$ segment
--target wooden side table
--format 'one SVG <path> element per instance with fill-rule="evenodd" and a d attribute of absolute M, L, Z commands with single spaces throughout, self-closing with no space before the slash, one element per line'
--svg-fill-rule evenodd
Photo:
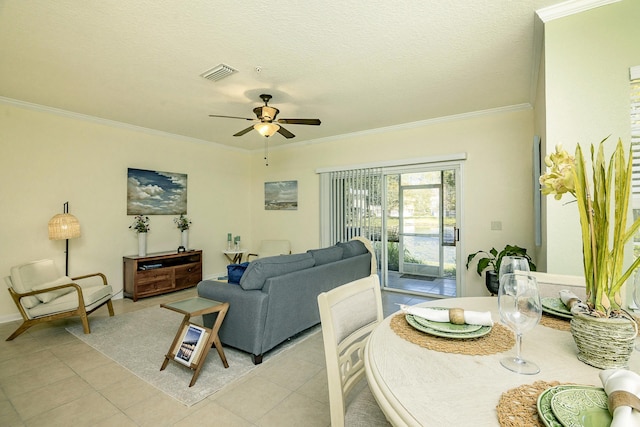
<path fill-rule="evenodd" d="M 241 263 L 244 253 L 248 251 L 244 250 L 224 250 L 223 253 L 228 260 L 229 260 L 230 264 L 237 264 Z"/>
<path fill-rule="evenodd" d="M 193 386 L 197 379 L 203 364 L 210 349 L 214 344 L 225 369 L 229 366 L 219 338 L 218 333 L 229 307 L 229 303 L 225 302 L 220 302 L 206 298 L 196 297 L 188 299 L 159 305 L 160 307 L 175 311 L 184 315 L 184 318 L 166 355 L 160 370 L 165 370 L 169 360 L 174 360 L 179 349 L 184 332 L 191 324 L 189 320 L 192 317 L 206 314 L 219 313 L 212 328 L 203 328 L 208 332 L 206 340 L 203 344 L 202 351 L 198 353 L 188 367 L 194 371 L 189 387 Z"/>

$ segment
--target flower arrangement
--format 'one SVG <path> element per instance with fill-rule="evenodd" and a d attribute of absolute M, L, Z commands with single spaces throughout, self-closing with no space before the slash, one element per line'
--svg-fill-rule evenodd
<path fill-rule="evenodd" d="M 192 221 L 187 218 L 184 214 L 181 214 L 178 218 L 174 218 L 173 220 L 176 225 L 177 223 L 177 228 L 181 231 L 185 231 L 189 229 L 192 222 Z"/>
<path fill-rule="evenodd" d="M 150 221 L 148 216 L 138 215 L 134 217 L 134 221 L 129 227 L 130 229 L 134 229 L 136 232 L 141 233 L 145 233 L 149 231 L 150 231 Z"/>
<path fill-rule="evenodd" d="M 595 317 L 610 317 L 621 309 L 620 290 L 625 282 L 640 263 L 640 258 L 636 258 L 629 268 L 623 272 L 624 247 L 637 231 L 640 226 L 640 218 L 635 221 L 629 229 L 625 230 L 628 216 L 628 207 L 631 191 L 632 165 L 632 154 L 626 161 L 621 139 L 619 140 L 608 164 L 605 162 L 603 146 L 607 138 L 600 142 L 597 152 L 591 144 L 592 183 L 589 182 L 581 146 L 577 145 L 574 156 L 570 156 L 560 145 L 556 146 L 556 151 L 545 158 L 545 163 L 548 169 L 540 178 L 543 195 L 553 194 L 556 200 L 560 200 L 564 194 L 568 193 L 575 197 L 580 217 L 583 253 L 583 262 L 586 286 L 587 302 Z M 613 200 L 613 219 L 611 206 Z"/>

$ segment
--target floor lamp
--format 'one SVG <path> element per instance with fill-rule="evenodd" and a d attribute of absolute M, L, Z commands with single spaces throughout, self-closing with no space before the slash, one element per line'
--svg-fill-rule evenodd
<path fill-rule="evenodd" d="M 74 216 L 68 213 L 68 207 L 69 203 L 65 202 L 63 206 L 63 213 L 55 215 L 48 223 L 49 240 L 66 240 L 65 259 L 65 275 L 69 276 L 68 267 L 69 239 L 80 237 L 80 225 L 78 219 Z"/>

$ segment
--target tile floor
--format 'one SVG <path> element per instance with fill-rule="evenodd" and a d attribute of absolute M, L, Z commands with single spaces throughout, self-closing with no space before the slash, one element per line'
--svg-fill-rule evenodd
<path fill-rule="evenodd" d="M 0 426 L 187 426 L 330 426 L 330 421 L 324 355 L 321 334 L 317 334 L 254 370 L 240 381 L 229 386 L 191 407 L 187 407 L 153 387 L 67 332 L 65 326 L 80 320 L 72 318 L 33 327 L 11 342 L 4 341 L 16 328 L 20 322 L 0 323 Z M 197 295 L 194 288 L 167 295 L 140 300 L 135 303 L 128 299 L 114 301 L 115 315 Z M 383 303 L 385 316 L 397 311 L 397 303 L 415 304 L 429 299 L 383 291 Z M 108 316 L 107 308 L 101 308 L 89 317 Z"/>

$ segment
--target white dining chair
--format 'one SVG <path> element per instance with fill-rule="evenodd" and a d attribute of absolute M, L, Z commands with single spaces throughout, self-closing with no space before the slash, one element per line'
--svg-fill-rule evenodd
<path fill-rule="evenodd" d="M 368 387 L 365 376 L 364 351 L 369 335 L 383 318 L 381 295 L 378 275 L 373 275 L 354 281 L 318 295 L 318 303 L 322 328 L 327 372 L 332 427 L 355 426 L 388 426 L 389 424 Z"/>

